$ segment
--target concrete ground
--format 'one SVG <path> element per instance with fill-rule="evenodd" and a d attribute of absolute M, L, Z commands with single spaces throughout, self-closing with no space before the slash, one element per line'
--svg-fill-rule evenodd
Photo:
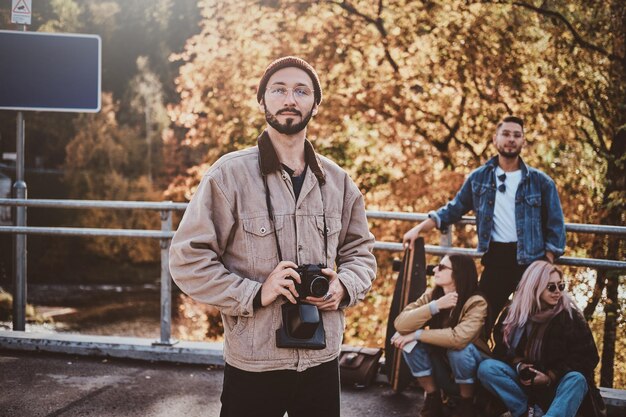
<path fill-rule="evenodd" d="M 196 365 L 176 365 L 109 358 L 104 359 L 35 352 L 0 351 L 0 417 L 70 417 L 75 416 L 124 417 L 132 416 L 163 417 L 180 416 L 189 417 L 219 416 L 220 404 L 219 400 L 223 374 L 221 368 Z M 396 394 L 383 382 L 362 390 L 347 388 L 342 389 L 341 416 L 346 417 L 381 416 L 409 417 L 417 415 L 422 402 L 422 393 L 415 389 L 410 389 L 401 394 Z"/>

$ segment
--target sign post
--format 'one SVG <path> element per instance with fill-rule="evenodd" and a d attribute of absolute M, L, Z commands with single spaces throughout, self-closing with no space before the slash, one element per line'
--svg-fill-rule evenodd
<path fill-rule="evenodd" d="M 25 316 L 27 293 L 27 238 L 26 234 L 14 234 L 14 283 L 13 306 L 13 330 L 25 331 Z M 16 180 L 13 186 L 13 194 L 15 199 L 27 199 L 27 185 L 24 178 L 25 127 L 23 112 L 19 111 L 17 115 L 16 150 Z M 15 220 L 16 227 L 26 226 L 26 206 L 18 206 L 15 210 L 16 215 Z"/>
<path fill-rule="evenodd" d="M 14 269 L 13 319 L 13 330 L 25 331 L 25 317 L 27 294 L 27 238 L 26 234 L 15 234 L 13 241 Z M 22 111 L 18 111 L 17 116 L 16 141 L 16 180 L 13 186 L 13 194 L 15 199 L 27 199 L 27 185 L 24 178 L 25 138 L 25 123 Z M 11 22 L 23 25 L 21 30 L 26 31 L 26 25 L 31 25 L 32 7 L 32 0 L 12 0 L 11 17 Z M 19 227 L 27 224 L 25 206 L 18 206 L 15 210 L 15 225 Z"/>

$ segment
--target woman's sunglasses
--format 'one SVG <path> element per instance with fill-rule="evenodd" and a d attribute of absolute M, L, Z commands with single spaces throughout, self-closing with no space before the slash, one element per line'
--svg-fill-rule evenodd
<path fill-rule="evenodd" d="M 439 263 L 436 267 L 437 267 L 439 271 L 443 271 L 447 269 L 451 271 L 453 270 L 452 267 Z"/>
<path fill-rule="evenodd" d="M 565 283 L 558 283 L 560 284 L 553 283 L 549 283 L 546 288 L 547 288 L 548 291 L 552 293 L 556 292 L 556 291 L 558 287 L 559 292 L 563 292 L 565 288 Z"/>

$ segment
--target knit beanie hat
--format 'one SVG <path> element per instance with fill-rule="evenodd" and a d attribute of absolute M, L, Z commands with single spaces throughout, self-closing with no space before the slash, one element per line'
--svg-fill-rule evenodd
<path fill-rule="evenodd" d="M 257 93 L 257 101 L 260 103 L 264 96 L 268 81 L 273 74 L 282 68 L 295 67 L 301 69 L 309 75 L 313 84 L 315 102 L 318 106 L 322 99 L 322 92 L 320 82 L 317 74 L 311 65 L 301 58 L 290 56 L 286 56 L 273 61 L 266 69 L 259 83 Z"/>

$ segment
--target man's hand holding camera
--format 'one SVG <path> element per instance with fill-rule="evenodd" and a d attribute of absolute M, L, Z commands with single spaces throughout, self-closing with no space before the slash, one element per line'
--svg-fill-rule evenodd
<path fill-rule="evenodd" d="M 329 268 L 325 268 L 321 271 L 329 280 L 329 288 L 327 294 L 321 297 L 314 297 L 310 296 L 305 298 L 307 302 L 318 307 L 319 310 L 324 311 L 332 311 L 337 310 L 346 293 L 346 291 L 343 285 L 337 277 L 337 273 L 333 270 Z"/>
<path fill-rule="evenodd" d="M 297 303 L 296 299 L 299 295 L 296 289 L 294 280 L 299 283 L 301 283 L 300 275 L 295 270 L 298 266 L 294 263 L 289 261 L 281 261 L 270 274 L 266 280 L 262 285 L 261 290 L 261 305 L 265 307 L 269 305 L 277 299 L 281 295 L 285 296 L 291 303 L 295 304 Z"/>
<path fill-rule="evenodd" d="M 265 307 L 271 304 L 281 295 L 287 298 L 290 303 L 297 304 L 300 295 L 296 287 L 302 284 L 302 280 L 300 275 L 297 271 L 298 267 L 295 263 L 288 261 L 282 261 L 275 267 L 261 287 L 261 305 Z M 320 271 L 328 280 L 328 290 L 326 294 L 320 297 L 308 296 L 301 300 L 316 306 L 319 310 L 326 311 L 330 311 L 337 310 L 346 293 L 345 289 L 337 277 L 337 273 L 333 270 L 329 268 L 325 268 Z"/>

